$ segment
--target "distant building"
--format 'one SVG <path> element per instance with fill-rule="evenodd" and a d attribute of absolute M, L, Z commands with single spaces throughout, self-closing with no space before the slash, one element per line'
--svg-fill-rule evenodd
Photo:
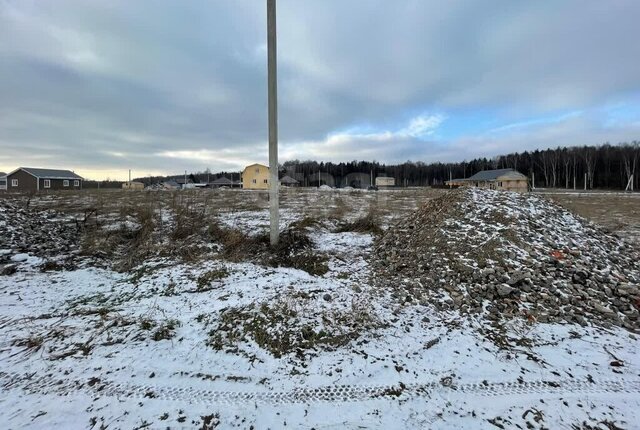
<path fill-rule="evenodd" d="M 132 181 L 130 182 L 126 182 L 122 184 L 122 189 L 125 190 L 144 190 L 145 187 L 144 184 L 145 183 Z"/>
<path fill-rule="evenodd" d="M 7 191 L 14 192 L 23 192 L 49 190 L 77 190 L 82 189 L 82 184 L 83 178 L 69 170 L 63 170 L 36 168 L 30 168 L 20 167 L 7 175 L 6 178 Z"/>
<path fill-rule="evenodd" d="M 225 187 L 232 187 L 234 186 L 234 182 L 228 178 L 224 176 L 218 178 L 211 182 L 210 182 L 209 186 L 216 188 Z"/>
<path fill-rule="evenodd" d="M 452 187 L 456 187 L 456 188 L 461 186 L 468 185 L 467 180 L 468 179 L 461 178 L 457 178 L 445 182 L 446 185 Z"/>
<path fill-rule="evenodd" d="M 168 180 L 163 182 L 162 182 L 160 186 L 161 189 L 170 190 L 177 190 L 181 188 L 180 184 L 174 180 Z"/>
<path fill-rule="evenodd" d="M 267 190 L 269 187 L 269 167 L 258 163 L 247 166 L 242 173 L 242 186 L 244 189 Z"/>
<path fill-rule="evenodd" d="M 471 186 L 496 190 L 504 190 L 522 192 L 528 192 L 528 178 L 521 173 L 513 169 L 499 169 L 495 170 L 487 170 L 479 172 L 469 178 L 463 179 L 456 179 L 445 182 L 446 186 Z"/>
<path fill-rule="evenodd" d="M 299 186 L 299 181 L 289 176 L 284 176 L 284 177 L 280 179 L 280 184 L 283 186 L 290 187 L 294 187 Z"/>
<path fill-rule="evenodd" d="M 7 182 L 6 173 L 2 172 L 0 172 L 0 190 L 6 190 L 7 187 L 6 186 Z"/>
<path fill-rule="evenodd" d="M 375 178 L 375 185 L 378 187 L 394 187 L 395 185 L 395 177 L 380 176 Z"/>

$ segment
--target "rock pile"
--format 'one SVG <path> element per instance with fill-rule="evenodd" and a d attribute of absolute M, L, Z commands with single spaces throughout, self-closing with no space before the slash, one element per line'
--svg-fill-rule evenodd
<path fill-rule="evenodd" d="M 78 254 L 79 244 L 79 238 L 78 229 L 73 220 L 61 219 L 59 214 L 52 211 L 38 211 L 26 209 L 23 203 L 1 199 L 0 204 L 0 274 L 12 274 L 20 264 L 28 260 L 29 256 L 38 257 L 45 259 L 43 268 L 59 268 L 70 264 L 70 258 Z"/>
<path fill-rule="evenodd" d="M 372 263 L 376 285 L 393 289 L 395 297 L 408 302 L 432 303 L 440 310 L 458 310 L 463 313 L 481 314 L 495 322 L 519 316 L 538 322 L 566 321 L 584 325 L 591 323 L 622 326 L 633 331 L 640 329 L 640 250 L 622 239 L 606 233 L 594 225 L 539 196 L 478 189 L 458 189 L 427 203 L 408 218 L 391 229 L 377 241 Z"/>

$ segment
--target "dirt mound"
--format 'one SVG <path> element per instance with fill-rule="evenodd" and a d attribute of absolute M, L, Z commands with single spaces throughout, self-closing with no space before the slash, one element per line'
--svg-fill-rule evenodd
<path fill-rule="evenodd" d="M 540 322 L 565 321 L 584 325 L 590 322 L 606 325 L 617 325 L 636 331 L 640 328 L 639 314 L 640 300 L 640 249 L 608 233 L 543 198 L 533 195 L 477 189 L 459 189 L 430 201 L 404 221 L 392 228 L 377 241 L 372 263 L 377 286 L 396 288 L 393 295 L 409 302 L 433 303 L 438 309 L 481 314 L 496 322 L 517 316 Z"/>
<path fill-rule="evenodd" d="M 61 218 L 60 214 L 50 211 L 38 211 L 26 208 L 24 203 L 2 199 L 0 205 L 0 274 L 10 274 L 15 271 L 18 265 L 28 260 L 28 256 L 44 258 L 41 268 L 45 270 L 61 269 L 72 265 L 72 257 L 78 253 L 78 242 L 79 234 L 75 221 Z"/>

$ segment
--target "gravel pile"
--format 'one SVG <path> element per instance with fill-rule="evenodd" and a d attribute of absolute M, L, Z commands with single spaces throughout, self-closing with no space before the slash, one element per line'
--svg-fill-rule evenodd
<path fill-rule="evenodd" d="M 78 229 L 74 221 L 62 219 L 58 213 L 51 211 L 38 211 L 26 209 L 23 203 L 4 200 L 0 200 L 0 275 L 8 275 L 14 273 L 21 263 L 33 262 L 32 257 L 40 257 L 43 269 L 59 269 L 70 265 L 73 258 L 79 251 L 79 238 Z"/>
<path fill-rule="evenodd" d="M 392 228 L 377 242 L 372 264 L 377 285 L 392 289 L 395 297 L 407 302 L 431 303 L 439 310 L 457 310 L 463 313 L 481 314 L 495 323 L 518 316 L 540 322 L 571 322 L 583 325 L 594 323 L 605 326 L 617 325 L 637 332 L 639 328 L 640 286 L 640 250 L 622 239 L 606 233 L 592 224 L 541 197 L 535 195 L 467 188 L 453 191 L 424 205 L 407 219 Z"/>

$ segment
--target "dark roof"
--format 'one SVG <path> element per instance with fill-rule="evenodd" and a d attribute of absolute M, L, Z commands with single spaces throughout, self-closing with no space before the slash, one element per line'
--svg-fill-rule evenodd
<path fill-rule="evenodd" d="M 0 177 L 3 177 L 7 175 L 5 172 L 0 172 Z"/>
<path fill-rule="evenodd" d="M 192 184 L 193 182 L 193 180 L 189 178 L 186 179 L 186 182 L 184 178 L 177 178 L 176 177 L 175 182 L 181 185 L 187 183 L 185 184 Z"/>
<path fill-rule="evenodd" d="M 228 178 L 223 176 L 223 177 L 218 178 L 211 182 L 212 185 L 232 185 L 235 183 L 229 179 Z"/>
<path fill-rule="evenodd" d="M 65 179 L 82 180 L 83 178 L 69 170 L 47 169 L 40 168 L 20 167 L 15 171 L 11 173 L 22 170 L 38 178 L 51 179 Z"/>
<path fill-rule="evenodd" d="M 477 173 L 466 180 L 473 181 L 488 181 L 495 180 L 499 177 L 511 172 L 515 172 L 514 169 L 509 168 L 507 169 L 487 170 L 481 171 Z"/>
<path fill-rule="evenodd" d="M 297 184 L 300 182 L 293 178 L 292 178 L 289 176 L 285 176 L 279 180 L 281 181 L 279 182 L 286 184 Z"/>

